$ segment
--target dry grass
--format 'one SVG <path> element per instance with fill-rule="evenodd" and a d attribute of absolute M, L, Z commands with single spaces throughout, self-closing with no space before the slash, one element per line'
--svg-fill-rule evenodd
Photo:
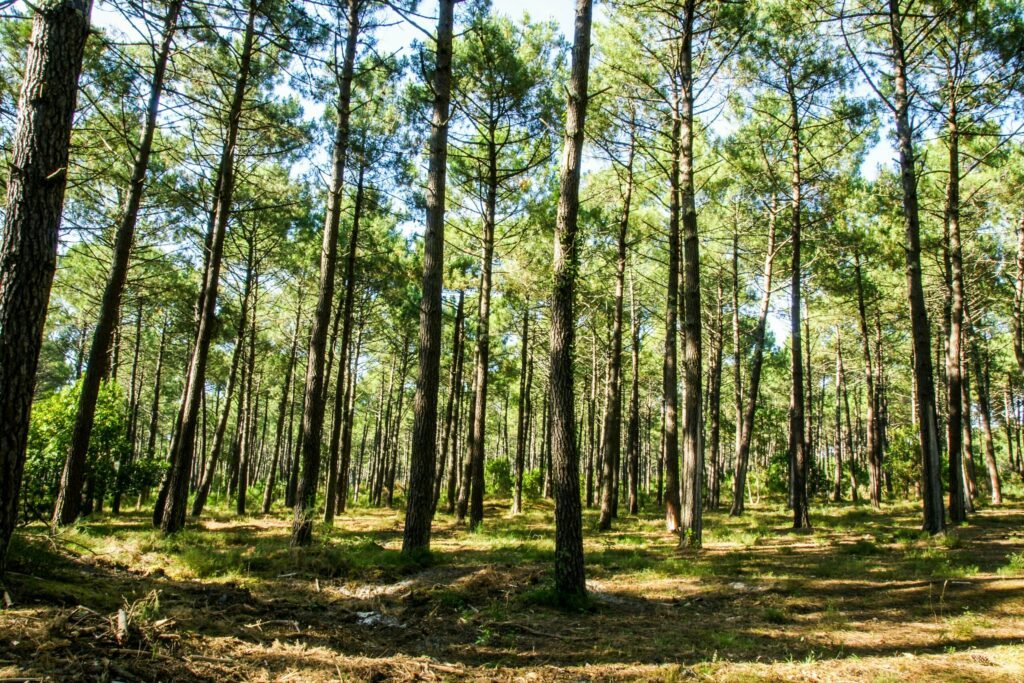
<path fill-rule="evenodd" d="M 144 514 L 94 518 L 54 539 L 31 527 L 17 535 L 6 585 L 14 604 L 0 613 L 0 679 L 280 681 L 398 680 L 903 681 L 1022 681 L 1024 671 L 1024 507 L 1016 503 L 981 512 L 949 539 L 928 539 L 919 535 L 916 507 L 888 505 L 882 512 L 851 506 L 815 509 L 813 534 L 790 533 L 784 510 L 761 506 L 739 520 L 709 513 L 704 550 L 680 553 L 656 511 L 617 521 L 614 531 L 600 535 L 590 514 L 585 519 L 590 603 L 570 612 L 551 607 L 552 518 L 550 504 L 538 503 L 518 519 L 508 518 L 504 501 L 491 501 L 485 530 L 474 534 L 455 527 L 449 515 L 438 515 L 430 561 L 413 563 L 400 555 L 401 512 L 360 508 L 339 519 L 334 529 L 321 528 L 311 549 L 289 549 L 287 514 L 238 518 L 220 513 L 167 540 L 149 528 Z"/>

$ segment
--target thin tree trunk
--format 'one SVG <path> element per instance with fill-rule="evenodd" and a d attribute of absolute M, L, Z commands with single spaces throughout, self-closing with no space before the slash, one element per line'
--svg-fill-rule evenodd
<path fill-rule="evenodd" d="M 879 437 L 876 389 L 874 379 L 874 367 L 871 356 L 862 269 L 859 251 L 856 251 L 854 264 L 858 302 L 858 310 L 863 354 L 865 366 L 865 383 L 867 395 L 867 423 L 866 446 L 869 474 L 869 495 L 872 506 L 880 508 L 882 492 L 882 451 Z"/>
<path fill-rule="evenodd" d="M 347 453 L 341 458 L 342 427 L 347 422 L 348 402 L 348 383 L 349 347 L 351 343 L 355 292 L 355 272 L 360 224 L 364 194 L 364 179 L 365 165 L 362 161 L 359 165 L 356 194 L 353 210 L 353 218 L 346 257 L 344 305 L 341 315 L 342 334 L 339 348 L 337 381 L 335 395 L 334 411 L 329 448 L 329 459 L 325 497 L 324 523 L 333 524 L 337 503 L 336 498 L 339 487 L 344 488 L 339 482 L 339 468 L 340 460 L 347 460 Z M 349 447 L 351 443 L 351 428 L 347 432 Z"/>
<path fill-rule="evenodd" d="M 721 427 L 720 423 L 721 407 L 721 386 L 724 338 L 723 289 L 720 275 L 718 283 L 717 301 L 712 362 L 710 370 L 709 387 L 710 455 L 712 461 L 709 470 L 708 495 L 708 509 L 716 510 L 719 506 L 720 498 L 721 464 Z"/>
<path fill-rule="evenodd" d="M 277 472 L 281 454 L 282 436 L 288 403 L 290 397 L 296 361 L 298 339 L 301 322 L 301 304 L 302 300 L 301 291 L 297 297 L 297 303 L 296 315 L 288 366 L 278 405 L 272 460 L 267 479 L 261 510 L 264 515 L 269 513 L 274 497 L 274 490 Z"/>
<path fill-rule="evenodd" d="M 639 514 L 639 504 L 640 449 L 641 451 L 639 415 L 639 383 L 640 325 L 636 305 L 633 278 L 631 268 L 630 287 L 631 321 L 631 354 L 632 370 L 629 415 L 627 430 L 627 454 L 629 461 L 629 488 L 628 513 L 632 515 Z"/>
<path fill-rule="evenodd" d="M 525 438 L 526 426 L 524 422 L 526 411 L 526 397 L 529 391 L 527 379 L 528 375 L 529 351 L 529 325 L 531 313 L 528 305 L 524 308 L 523 317 L 523 325 L 521 339 L 520 364 L 520 379 L 517 418 L 515 463 L 515 475 L 513 497 L 512 514 L 519 514 L 523 511 L 522 500 L 523 472 L 525 463 Z"/>
<path fill-rule="evenodd" d="M 171 459 L 171 464 L 154 513 L 155 518 L 159 515 L 161 529 L 166 535 L 184 528 L 189 479 L 194 453 L 193 441 L 197 426 L 197 417 L 205 382 L 207 360 L 216 322 L 216 307 L 226 228 L 230 216 L 235 183 L 234 175 L 236 146 L 244 100 L 254 50 L 256 17 L 259 2 L 250 0 L 239 62 L 239 69 L 229 110 L 226 134 L 219 167 L 211 226 L 207 239 L 209 250 L 198 310 L 198 324 L 191 358 L 185 380 L 175 446 Z"/>
<path fill-rule="evenodd" d="M 605 398 L 606 404 L 604 427 L 602 431 L 603 477 L 602 506 L 599 521 L 599 530 L 610 530 L 612 517 L 616 516 L 615 503 L 618 488 L 617 473 L 620 461 L 621 437 L 621 404 L 622 326 L 627 242 L 633 187 L 633 164 L 635 144 L 634 126 L 630 127 L 630 141 L 625 169 L 626 173 L 622 212 L 620 217 L 617 243 L 616 272 L 608 379 Z"/>
<path fill-rule="evenodd" d="M 733 498 L 730 515 L 737 516 L 744 512 L 746 478 L 763 361 L 767 321 L 770 304 L 775 251 L 777 212 L 776 200 L 773 196 L 769 217 L 767 243 L 764 270 L 764 286 L 758 320 L 754 335 L 754 346 L 748 388 L 748 397 L 745 405 L 740 438 L 734 465 Z M 734 328 L 734 339 L 739 337 Z"/>

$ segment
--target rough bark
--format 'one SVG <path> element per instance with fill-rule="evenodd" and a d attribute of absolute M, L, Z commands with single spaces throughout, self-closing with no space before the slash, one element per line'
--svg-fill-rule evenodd
<path fill-rule="evenodd" d="M 684 320 L 683 327 L 685 334 L 683 367 L 684 371 L 684 403 L 682 436 L 681 509 L 680 545 L 697 548 L 702 546 L 703 509 L 704 435 L 703 429 L 702 338 L 699 246 L 697 216 L 695 202 L 693 138 L 694 72 L 692 61 L 692 46 L 696 8 L 695 0 L 688 0 L 684 5 L 682 45 L 680 51 L 680 69 L 682 85 L 679 160 L 682 235 Z"/>
<path fill-rule="evenodd" d="M 662 460 L 664 475 L 664 497 L 666 529 L 670 532 L 678 532 L 681 522 L 679 474 L 679 435 L 678 414 L 679 410 L 677 332 L 680 240 L 679 235 L 679 156 L 678 151 L 681 128 L 680 116 L 676 112 L 673 117 L 671 135 L 672 154 L 670 164 L 669 234 L 668 239 L 668 266 L 665 319 L 665 342 L 663 368 L 663 437 Z"/>
<path fill-rule="evenodd" d="M 923 529 L 934 534 L 943 532 L 945 525 L 933 371 L 931 356 L 931 336 L 922 283 L 919 204 L 918 197 L 916 163 L 909 107 L 909 90 L 903 30 L 903 16 L 898 0 L 888 0 L 888 15 L 891 57 L 893 68 L 893 103 L 900 164 L 905 241 L 904 246 L 907 278 L 914 370 L 915 409 L 922 462 Z"/>
<path fill-rule="evenodd" d="M 788 449 L 791 472 L 791 499 L 793 511 L 793 529 L 811 528 L 808 510 L 807 479 L 809 460 L 805 435 L 805 408 L 803 355 L 801 321 L 802 307 L 801 303 L 802 267 L 801 255 L 802 239 L 802 218 L 801 135 L 796 94 L 791 82 L 787 80 L 790 102 L 791 167 L 791 247 L 792 251 L 790 321 L 791 370 L 792 378 L 789 415 L 789 442 Z"/>
<path fill-rule="evenodd" d="M 577 258 L 577 223 L 582 152 L 586 117 L 591 39 L 592 0 L 577 0 L 565 130 L 560 168 L 560 185 L 554 241 L 553 280 L 551 311 L 550 369 L 552 478 L 555 503 L 555 592 L 563 599 L 578 599 L 586 595 L 579 482 L 579 462 L 574 435 L 575 417 L 573 375 L 573 357 L 575 322 L 574 305 Z"/>
<path fill-rule="evenodd" d="M 423 241 L 423 298 L 420 304 L 420 367 L 414 404 L 412 458 L 410 465 L 409 501 L 406 511 L 406 526 L 402 538 L 402 552 L 409 553 L 430 547 L 430 522 L 433 516 L 433 482 L 435 462 L 437 455 L 437 393 L 440 371 L 441 329 L 442 320 L 441 299 L 441 284 L 444 259 L 444 189 L 446 180 L 447 136 L 452 89 L 452 38 L 456 0 L 440 0 L 437 20 L 437 36 L 433 78 L 434 111 L 430 126 L 430 160 L 427 175 L 427 223 Z"/>
<path fill-rule="evenodd" d="M 325 382 L 324 371 L 324 360 L 333 299 L 344 176 L 350 136 L 350 115 L 351 93 L 359 31 L 362 0 L 347 0 L 347 34 L 341 69 L 336 73 L 337 87 L 336 116 L 332 158 L 332 176 L 328 193 L 327 212 L 322 245 L 318 297 L 312 324 L 307 362 L 302 430 L 302 472 L 296 493 L 295 512 L 290 543 L 295 546 L 307 545 L 312 540 L 312 527 L 321 460 L 321 446 L 325 406 L 323 391 Z"/>
<path fill-rule="evenodd" d="M 957 124 L 957 106 L 955 98 L 951 98 L 949 110 L 947 114 L 948 176 L 945 203 L 945 227 L 949 265 L 949 286 L 950 294 L 948 334 L 945 357 L 947 413 L 947 448 L 949 471 L 949 504 L 950 520 L 954 525 L 966 521 L 966 507 L 963 470 L 963 394 L 961 368 L 963 328 L 964 290 L 962 252 L 960 229 L 960 207 L 959 134 Z"/>
<path fill-rule="evenodd" d="M 0 397 L 0 422 L 3 426 L 0 451 L 0 577 L 4 569 L 7 549 L 17 517 L 18 496 L 25 463 L 29 420 L 48 301 L 56 264 L 58 240 L 67 176 L 70 136 L 92 2 L 88 0 L 51 1 L 35 12 L 28 49 L 9 164 L 2 244 L 0 248 Z"/>

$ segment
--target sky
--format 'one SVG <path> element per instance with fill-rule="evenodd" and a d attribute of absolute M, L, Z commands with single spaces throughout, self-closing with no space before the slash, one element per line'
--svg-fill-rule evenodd
<path fill-rule="evenodd" d="M 554 21 L 570 44 L 573 32 L 575 5 L 574 0 L 492 0 L 492 11 L 519 20 L 525 13 L 534 21 Z M 378 31 L 379 46 L 382 52 L 402 52 L 415 41 L 422 39 L 423 35 L 419 29 L 404 22 L 397 22 Z M 883 130 L 878 143 L 869 152 L 862 166 L 862 171 L 869 180 L 875 178 L 880 168 L 895 164 L 895 154 L 887 130 Z M 101 0 L 94 6 L 93 21 L 97 26 L 114 28 L 130 37 L 134 32 L 109 0 Z M 771 314 L 769 323 L 777 343 L 785 343 L 789 335 L 789 321 L 783 310 Z M 415 21 L 428 30 L 433 30 L 437 7 L 437 0 L 427 0 L 420 3 L 417 12 L 424 17 Z M 318 103 L 306 102 L 307 114 L 315 116 L 322 108 Z M 602 6 L 598 5 L 596 19 L 600 20 Z M 414 232 L 419 226 L 409 225 L 409 229 Z"/>

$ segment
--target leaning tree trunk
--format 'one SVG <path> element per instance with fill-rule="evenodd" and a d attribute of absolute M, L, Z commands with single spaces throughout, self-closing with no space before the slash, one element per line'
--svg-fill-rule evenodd
<path fill-rule="evenodd" d="M 574 40 L 560 174 L 560 187 L 555 230 L 551 308 L 550 372 L 552 469 L 550 473 L 555 502 L 555 592 L 562 599 L 577 599 L 586 595 L 582 531 L 582 515 L 579 485 L 579 462 L 574 433 L 575 425 L 573 355 L 575 323 L 574 304 L 577 261 L 577 219 L 579 207 L 579 189 L 587 100 L 591 40 L 592 0 L 577 0 Z"/>
<path fill-rule="evenodd" d="M 744 510 L 746 476 L 748 465 L 763 362 L 767 320 L 770 304 L 775 251 L 777 214 L 777 207 L 773 197 L 773 204 L 770 210 L 764 272 L 764 286 L 758 320 L 754 333 L 754 348 L 748 387 L 748 395 L 744 410 L 741 433 L 735 459 L 733 490 L 733 500 L 730 512 L 731 517 L 741 515 Z M 738 334 L 734 330 L 734 337 L 738 339 Z"/>
<path fill-rule="evenodd" d="M 334 291 L 338 236 L 342 206 L 344 177 L 350 134 L 349 122 L 352 84 L 360 24 L 360 12 L 361 0 L 348 0 L 348 31 L 341 70 L 336 74 L 338 89 L 336 108 L 336 122 L 332 156 L 332 177 L 328 195 L 326 224 L 324 228 L 317 304 L 312 324 L 307 362 L 302 430 L 302 471 L 296 494 L 291 541 L 292 546 L 306 545 L 312 541 L 312 528 L 320 466 L 320 456 L 325 406 L 324 388 L 325 384 L 324 369 L 325 350 Z"/>
<path fill-rule="evenodd" d="M 229 110 L 227 129 L 218 171 L 213 217 L 207 239 L 209 247 L 206 269 L 198 307 L 198 326 L 184 385 L 183 399 L 179 413 L 179 422 L 170 464 L 154 515 L 160 517 L 159 526 L 164 533 L 174 533 L 184 526 L 199 409 L 204 391 L 206 367 L 216 320 L 216 308 L 220 272 L 226 229 L 230 214 L 235 183 L 234 172 L 236 145 L 254 48 L 256 15 L 259 3 L 253 0 L 249 6 L 240 59 L 240 65 Z"/>
<path fill-rule="evenodd" d="M 121 221 L 116 232 L 110 271 L 102 299 L 80 395 L 69 449 L 64 466 L 52 523 L 57 526 L 70 524 L 78 517 L 87 456 L 101 382 L 106 374 L 107 352 L 116 323 L 125 282 L 157 123 L 157 118 L 165 74 L 182 0 L 172 0 L 168 5 L 160 46 L 157 53 L 144 125 L 129 184 L 129 191 Z"/>
<path fill-rule="evenodd" d="M 201 515 L 211 489 L 224 439 L 240 362 L 243 357 L 252 289 L 254 253 L 254 242 L 250 242 L 248 265 L 244 282 L 242 302 L 234 349 L 225 392 L 225 407 L 215 427 L 213 442 L 204 473 L 197 488 L 190 513 L 194 518 Z"/>
<path fill-rule="evenodd" d="M 25 463 L 29 421 L 49 296 L 56 264 L 59 231 L 68 172 L 69 144 L 85 42 L 89 32 L 90 0 L 49 1 L 35 11 L 19 102 L 17 121 L 10 156 L 2 243 L 0 247 L 0 397 L 0 422 L 3 426 L 0 448 L 0 574 L 4 571 L 7 548 L 17 519 L 18 496 Z"/>

